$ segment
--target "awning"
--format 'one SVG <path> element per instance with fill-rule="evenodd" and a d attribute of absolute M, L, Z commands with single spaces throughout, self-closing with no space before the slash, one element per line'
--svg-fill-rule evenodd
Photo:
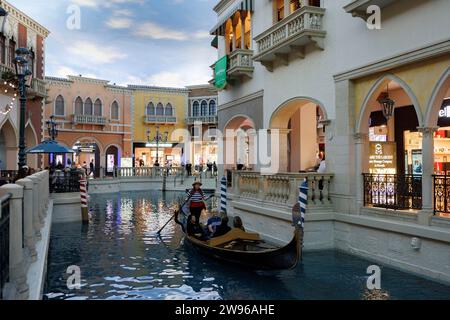
<path fill-rule="evenodd" d="M 64 146 L 53 140 L 45 140 L 45 141 L 38 145 L 34 147 L 27 149 L 26 152 L 28 154 L 52 154 L 50 153 L 63 154 L 74 153 L 74 151 Z"/>
<path fill-rule="evenodd" d="M 218 49 L 218 36 L 215 36 L 211 43 L 211 46 L 217 49 Z"/>
<path fill-rule="evenodd" d="M 228 19 L 234 15 L 237 11 L 246 11 L 253 12 L 254 6 L 254 0 L 241 0 L 237 2 L 237 3 L 227 10 L 225 14 L 223 14 L 219 21 L 210 32 L 211 35 L 222 36 L 226 35 L 225 34 L 225 25 Z"/>

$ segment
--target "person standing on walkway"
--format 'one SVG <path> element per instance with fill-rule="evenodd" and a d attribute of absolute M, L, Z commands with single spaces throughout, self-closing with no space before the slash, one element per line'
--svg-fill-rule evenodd
<path fill-rule="evenodd" d="M 90 163 L 90 171 L 89 175 L 94 175 L 95 167 L 93 158 Z"/>
<path fill-rule="evenodd" d="M 206 209 L 205 196 L 201 188 L 202 184 L 201 182 L 197 181 L 193 183 L 193 187 L 189 193 L 188 195 L 188 199 L 189 207 L 191 215 L 195 216 L 198 224 L 200 222 L 200 218 L 202 211 Z"/>

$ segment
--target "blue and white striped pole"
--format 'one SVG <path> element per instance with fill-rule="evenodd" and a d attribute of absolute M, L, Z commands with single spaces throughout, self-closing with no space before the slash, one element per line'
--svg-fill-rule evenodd
<path fill-rule="evenodd" d="M 305 220 L 306 209 L 308 202 L 308 189 L 309 191 L 307 179 L 306 181 L 306 178 L 303 183 L 300 185 L 299 190 L 300 188 L 299 196 L 299 200 L 301 215 L 301 219 L 298 223 L 300 224 L 301 228 L 304 228 Z"/>
<path fill-rule="evenodd" d="M 222 213 L 226 214 L 227 212 L 227 178 L 224 176 L 221 180 L 220 199 L 220 213 Z"/>

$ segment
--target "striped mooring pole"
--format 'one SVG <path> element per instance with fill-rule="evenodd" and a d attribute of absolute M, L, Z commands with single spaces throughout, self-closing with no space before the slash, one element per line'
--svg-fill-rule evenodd
<path fill-rule="evenodd" d="M 307 179 L 306 181 L 306 178 L 303 183 L 300 185 L 299 190 L 300 190 L 299 195 L 299 201 L 301 214 L 301 218 L 299 222 L 298 223 L 300 224 L 301 228 L 304 228 L 305 220 L 306 209 L 308 202 L 308 189 L 309 191 Z"/>
<path fill-rule="evenodd" d="M 83 225 L 89 223 L 88 205 L 87 194 L 87 181 L 85 177 L 81 177 L 83 178 L 80 178 L 80 187 L 81 207 L 81 213 Z"/>
<path fill-rule="evenodd" d="M 227 179 L 225 176 L 221 179 L 220 198 L 220 213 L 222 213 L 226 214 L 227 212 Z"/>

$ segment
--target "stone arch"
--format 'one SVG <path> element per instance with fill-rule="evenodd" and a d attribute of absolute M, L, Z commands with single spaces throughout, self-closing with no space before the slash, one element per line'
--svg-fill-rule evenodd
<path fill-rule="evenodd" d="M 437 127 L 439 111 L 442 105 L 442 101 L 446 98 L 450 97 L 449 90 L 450 92 L 450 66 L 442 75 L 434 88 L 431 96 L 428 103 L 425 118 L 425 126 L 430 127 Z"/>
<path fill-rule="evenodd" d="M 18 161 L 18 137 L 16 128 L 13 125 L 8 116 L 3 122 L 0 128 L 0 170 L 16 170 Z"/>
<path fill-rule="evenodd" d="M 369 122 L 371 111 L 368 105 L 373 102 L 383 91 L 385 89 L 384 84 L 388 83 L 391 81 L 397 83 L 403 90 L 407 95 L 411 102 L 414 107 L 419 124 L 419 126 L 423 126 L 423 116 L 420 105 L 417 98 L 412 90 L 407 83 L 397 76 L 393 74 L 386 74 L 382 76 L 374 83 L 366 96 L 361 108 L 356 126 L 356 133 L 367 133 L 365 129 L 366 126 Z"/>

